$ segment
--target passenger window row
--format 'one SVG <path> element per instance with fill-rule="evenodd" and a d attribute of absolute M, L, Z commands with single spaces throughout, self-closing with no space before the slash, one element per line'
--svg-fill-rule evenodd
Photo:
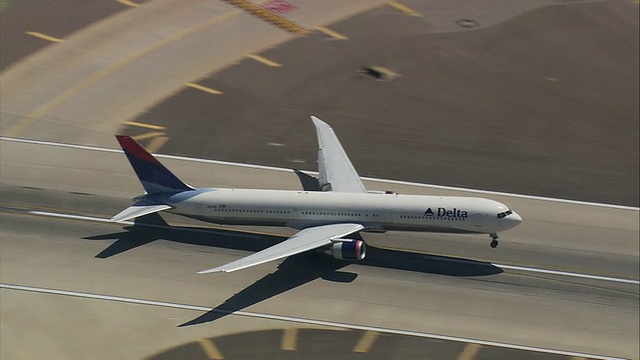
<path fill-rule="evenodd" d="M 423 216 L 407 215 L 400 215 L 400 218 L 407 219 L 443 219 L 456 221 L 461 220 L 465 220 L 465 218 L 459 217 L 443 217 L 431 216 L 427 216 L 421 215 Z"/>
<path fill-rule="evenodd" d="M 363 216 L 362 214 L 352 213 L 344 213 L 324 212 L 304 211 L 301 213 L 304 215 L 319 215 L 338 216 L 345 216 L 356 217 Z M 368 214 L 363 215 L 368 217 Z"/>
<path fill-rule="evenodd" d="M 243 209 L 237 209 L 221 208 L 217 207 L 219 208 L 214 208 L 215 211 L 223 212 L 244 213 L 270 213 L 285 214 L 289 214 L 292 212 L 288 210 L 265 210 Z M 212 207 L 214 206 L 210 206 L 210 208 Z"/>

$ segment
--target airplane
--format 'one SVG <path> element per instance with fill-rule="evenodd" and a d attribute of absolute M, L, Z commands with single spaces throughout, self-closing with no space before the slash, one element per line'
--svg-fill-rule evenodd
<path fill-rule="evenodd" d="M 115 135 L 146 193 L 135 198 L 135 203 L 112 218 L 111 222 L 121 222 L 153 213 L 165 211 L 197 219 L 226 225 L 282 226 L 292 228 L 300 231 L 280 243 L 230 263 L 198 272 L 202 274 L 218 272 L 231 272 L 313 250 L 321 251 L 339 260 L 360 261 L 366 257 L 366 245 L 359 232 L 405 231 L 449 233 L 490 234 L 492 249 L 498 245 L 498 233 L 515 227 L 523 220 L 516 212 L 499 202 L 483 198 L 469 197 L 406 195 L 389 192 L 367 191 L 332 128 L 319 118 L 311 116 L 318 138 L 318 159 L 320 191 L 239 189 L 233 188 L 194 188 L 179 179 L 129 136 Z"/>

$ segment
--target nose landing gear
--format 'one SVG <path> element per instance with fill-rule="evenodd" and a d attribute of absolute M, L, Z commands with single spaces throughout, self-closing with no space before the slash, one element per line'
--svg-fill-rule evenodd
<path fill-rule="evenodd" d="M 491 233 L 490 236 L 492 239 L 491 243 L 490 244 L 491 248 L 496 248 L 498 245 L 498 237 L 497 233 Z"/>

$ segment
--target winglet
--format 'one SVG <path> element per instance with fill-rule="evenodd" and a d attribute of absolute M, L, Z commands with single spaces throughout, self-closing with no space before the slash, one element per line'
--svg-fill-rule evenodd
<path fill-rule="evenodd" d="M 116 135 L 118 141 L 145 190 L 149 194 L 193 190 L 194 188 L 181 181 L 155 158 L 137 143 L 130 136 Z"/>
<path fill-rule="evenodd" d="M 318 143 L 318 162 L 319 182 L 320 188 L 324 191 L 332 190 L 330 191 L 363 193 L 367 191 L 331 126 L 315 116 L 310 116 L 316 128 Z"/>

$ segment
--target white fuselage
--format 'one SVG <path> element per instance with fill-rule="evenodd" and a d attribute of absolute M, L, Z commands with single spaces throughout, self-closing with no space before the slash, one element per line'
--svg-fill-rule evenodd
<path fill-rule="evenodd" d="M 496 233 L 516 226 L 522 220 L 515 213 L 499 218 L 498 214 L 504 213 L 509 210 L 505 205 L 495 201 L 481 198 L 359 193 L 318 192 L 240 189 L 200 189 L 192 191 L 186 191 L 167 197 L 166 202 L 174 208 L 168 211 L 220 224 L 271 226 L 286 226 L 299 229 L 328 224 L 345 223 L 358 223 L 364 225 L 368 231 L 381 231 L 390 230 L 459 233 Z"/>

